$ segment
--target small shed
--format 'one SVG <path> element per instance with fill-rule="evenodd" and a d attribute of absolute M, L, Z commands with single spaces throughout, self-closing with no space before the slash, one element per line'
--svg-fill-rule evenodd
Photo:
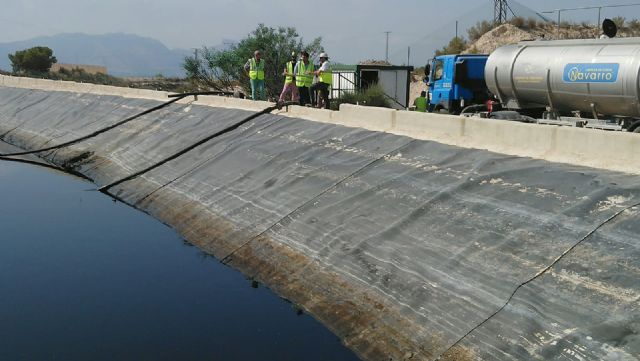
<path fill-rule="evenodd" d="M 387 95 L 393 107 L 397 109 L 407 109 L 409 106 L 409 100 L 411 76 L 411 72 L 414 70 L 413 66 L 403 66 L 368 64 L 360 64 L 358 65 L 336 65 L 333 69 L 333 84 L 331 94 L 331 98 L 337 98 L 344 92 L 362 91 L 374 84 L 379 84 Z"/>

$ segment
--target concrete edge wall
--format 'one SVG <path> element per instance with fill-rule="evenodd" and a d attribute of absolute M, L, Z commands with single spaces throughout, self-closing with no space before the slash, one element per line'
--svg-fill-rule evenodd
<path fill-rule="evenodd" d="M 320 122 L 336 124 L 386 132 L 468 148 L 484 149 L 504 154 L 542 159 L 558 162 L 636 174 L 640 174 L 640 162 L 636 159 L 640 151 L 640 134 L 533 124 L 486 119 L 460 117 L 440 114 L 422 113 L 342 104 L 339 111 L 290 106 L 280 110 L 277 114 Z M 57 91 L 64 91 L 149 99 L 164 101 L 168 100 L 166 92 L 61 81 L 5 76 L 0 75 L 0 86 Z M 199 96 L 196 102 L 193 97 L 182 99 L 182 103 L 192 102 L 199 105 L 261 111 L 272 103 L 216 96 Z"/>
<path fill-rule="evenodd" d="M 477 118 L 469 118 L 442 114 L 422 113 L 342 104 L 339 111 L 328 111 L 294 106 L 280 112 L 280 114 L 309 120 L 364 128 L 376 131 L 380 131 L 467 148 L 483 149 L 503 154 L 541 159 L 557 162 L 635 174 L 640 174 L 640 162 L 636 159 L 640 151 L 640 135 L 632 133 L 525 123 Z"/>

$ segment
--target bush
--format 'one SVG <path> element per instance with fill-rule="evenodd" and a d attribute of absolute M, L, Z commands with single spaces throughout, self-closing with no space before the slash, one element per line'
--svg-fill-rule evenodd
<path fill-rule="evenodd" d="M 436 56 L 442 55 L 455 54 L 459 54 L 463 52 L 466 48 L 467 44 L 465 40 L 459 37 L 454 37 L 449 43 L 448 45 L 439 50 L 436 50 Z"/>
<path fill-rule="evenodd" d="M 344 92 L 339 98 L 331 100 L 331 109 L 335 110 L 339 110 L 339 105 L 344 103 L 351 104 L 356 104 L 366 106 L 380 107 L 391 108 L 391 102 L 381 86 L 377 84 L 374 84 L 366 89 L 364 92 Z"/>
<path fill-rule="evenodd" d="M 638 19 L 634 19 L 628 22 L 627 21 L 627 26 L 630 31 L 631 31 L 633 36 L 637 36 L 640 31 L 640 21 L 636 20 Z"/>
<path fill-rule="evenodd" d="M 470 41 L 474 41 L 478 39 L 483 35 L 493 29 L 493 25 L 489 22 L 485 20 L 483 21 L 478 23 L 467 30 L 467 33 Z"/>
<path fill-rule="evenodd" d="M 612 19 L 612 20 L 618 28 L 618 29 L 622 29 L 624 27 L 626 19 L 625 17 L 617 16 Z"/>
<path fill-rule="evenodd" d="M 525 19 L 521 17 L 515 17 L 510 20 L 510 24 L 511 24 L 516 27 L 520 28 L 524 28 L 525 23 Z"/>
<path fill-rule="evenodd" d="M 480 54 L 480 52 L 476 46 L 475 45 L 470 49 L 469 48 L 468 53 L 471 54 Z"/>
<path fill-rule="evenodd" d="M 526 25 L 528 29 L 537 29 L 538 27 L 538 20 L 534 18 L 528 18 L 526 22 Z"/>
<path fill-rule="evenodd" d="M 54 80 L 72 81 L 84 83 L 89 83 L 105 85 L 122 86 L 127 86 L 128 83 L 119 78 L 114 77 L 106 74 L 101 73 L 91 74 L 80 68 L 74 68 L 70 70 L 62 68 L 57 72 L 53 72 L 41 74 L 30 74 L 36 76 L 43 77 Z"/>

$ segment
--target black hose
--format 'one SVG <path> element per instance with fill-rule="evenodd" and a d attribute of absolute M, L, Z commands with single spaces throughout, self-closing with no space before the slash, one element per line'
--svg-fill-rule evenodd
<path fill-rule="evenodd" d="M 103 133 L 138 118 L 142 116 L 163 108 L 186 97 L 190 94 L 181 94 L 176 96 L 171 100 L 127 118 L 111 125 L 79 138 L 69 141 L 53 146 L 40 149 L 6 154 L 0 154 L 1 157 L 16 156 L 32 154 L 53 150 L 63 148 L 75 144 Z"/>
<path fill-rule="evenodd" d="M 109 195 L 108 190 L 113 187 L 135 178 L 156 168 L 170 161 L 175 159 L 215 138 L 232 131 L 238 128 L 244 124 L 262 115 L 269 113 L 274 110 L 283 108 L 281 107 L 284 106 L 298 104 L 293 102 L 288 102 L 284 103 L 279 103 L 268 107 L 243 119 L 242 120 L 231 125 L 206 137 L 195 143 L 182 149 L 174 154 L 159 161 L 154 164 L 121 179 L 99 188 L 99 191 Z"/>
<path fill-rule="evenodd" d="M 89 181 L 93 180 L 81 173 L 68 169 L 63 168 L 52 164 L 39 162 L 31 160 L 17 158 L 13 158 L 2 156 L 0 156 L 0 161 L 7 161 L 23 163 L 42 167 L 70 174 Z"/>
<path fill-rule="evenodd" d="M 468 111 L 473 110 L 474 112 L 474 113 L 479 111 L 480 110 L 487 110 L 486 105 L 480 104 L 472 104 L 474 105 L 470 105 L 462 109 L 461 113 L 460 111 L 460 115 L 468 114 L 467 113 Z"/>
<path fill-rule="evenodd" d="M 225 91 L 207 91 L 205 92 L 198 92 L 180 93 L 168 95 L 169 98 L 182 97 L 190 96 L 205 95 L 220 95 L 233 96 L 234 94 L 233 92 Z"/>

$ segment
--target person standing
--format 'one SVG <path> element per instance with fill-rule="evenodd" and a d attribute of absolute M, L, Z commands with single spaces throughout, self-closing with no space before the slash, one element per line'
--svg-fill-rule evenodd
<path fill-rule="evenodd" d="M 428 103 L 426 96 L 426 91 L 422 91 L 419 97 L 414 100 L 414 106 L 416 107 L 416 111 L 421 112 L 425 112 L 427 111 Z"/>
<path fill-rule="evenodd" d="M 252 100 L 266 100 L 265 91 L 265 61 L 261 57 L 261 53 L 258 49 L 254 53 L 254 57 L 248 60 L 244 67 L 245 72 L 249 72 L 248 73 L 250 80 L 252 95 Z"/>
<path fill-rule="evenodd" d="M 301 106 L 305 106 L 308 104 L 312 104 L 310 92 L 310 88 L 313 82 L 313 73 L 315 69 L 314 64 L 309 61 L 309 53 L 306 51 L 300 51 L 301 59 L 297 63 L 294 70 L 294 74 L 296 74 L 296 85 L 298 89 L 299 93 L 299 101 Z"/>
<path fill-rule="evenodd" d="M 332 71 L 331 66 L 328 60 L 329 59 L 328 54 L 323 52 L 319 55 L 321 64 L 319 69 L 313 72 L 318 78 L 318 82 L 311 87 L 312 93 L 312 102 L 313 106 L 320 106 L 320 104 L 316 104 L 318 95 L 322 98 L 324 105 L 324 109 L 329 109 L 329 88 L 332 84 Z"/>
<path fill-rule="evenodd" d="M 296 63 L 296 53 L 292 51 L 291 56 L 291 60 L 286 64 L 284 69 L 283 74 L 285 78 L 284 86 L 279 98 L 279 103 L 285 103 L 285 98 L 287 93 L 291 92 L 291 99 L 294 103 L 299 101 L 299 95 L 297 85 L 295 69 Z"/>

